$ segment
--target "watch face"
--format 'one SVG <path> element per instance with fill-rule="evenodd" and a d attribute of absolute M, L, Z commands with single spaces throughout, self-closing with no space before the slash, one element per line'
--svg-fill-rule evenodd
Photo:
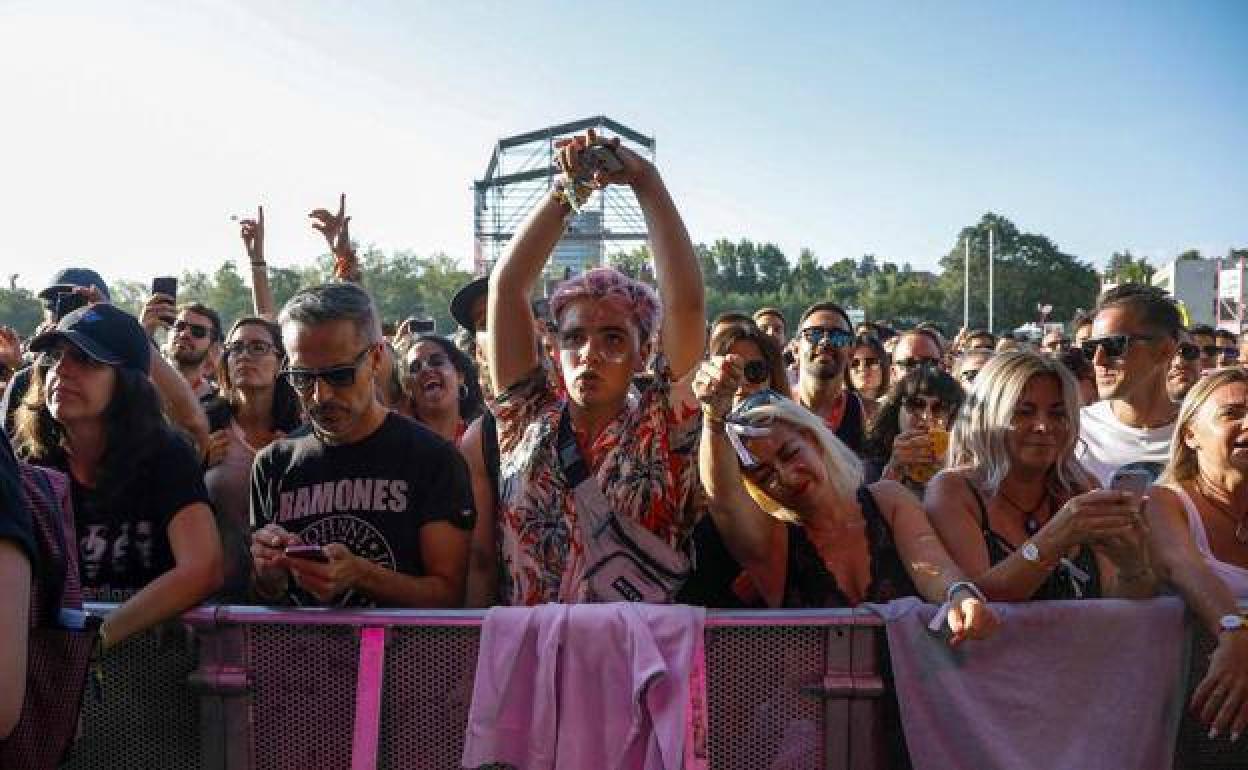
<path fill-rule="evenodd" d="M 1021 547 L 1020 552 L 1024 559 L 1033 562 L 1039 562 L 1039 551 L 1037 546 L 1031 542 L 1027 542 Z"/>

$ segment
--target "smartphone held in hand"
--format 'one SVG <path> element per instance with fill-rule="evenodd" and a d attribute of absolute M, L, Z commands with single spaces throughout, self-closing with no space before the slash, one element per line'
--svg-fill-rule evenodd
<path fill-rule="evenodd" d="M 329 558 L 321 547 L 322 546 L 301 544 L 302 545 L 292 545 L 285 548 L 284 554 L 289 558 L 300 559 L 324 564 L 329 562 Z"/>

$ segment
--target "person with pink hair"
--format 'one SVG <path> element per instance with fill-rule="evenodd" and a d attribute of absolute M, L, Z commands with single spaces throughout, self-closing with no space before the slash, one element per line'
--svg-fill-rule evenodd
<path fill-rule="evenodd" d="M 489 369 L 496 398 L 490 406 L 497 419 L 501 474 L 495 531 L 502 560 L 498 603 L 519 605 L 599 599 L 587 581 L 593 548 L 577 524 L 581 485 L 569 481 L 567 458 L 578 459 L 617 520 L 645 528 L 661 558 L 682 553 L 694 522 L 690 500 L 695 481 L 700 414 L 688 378 L 704 349 L 704 296 L 700 271 L 687 230 L 656 168 L 615 140 L 604 142 L 591 133 L 558 143 L 563 180 L 531 213 L 490 276 L 487 313 Z M 560 284 L 550 302 L 558 369 L 564 388 L 537 352 L 530 296 L 569 219 L 594 190 L 615 184 L 631 186 L 645 214 L 659 292 L 608 267 L 589 270 Z M 654 371 L 654 382 L 636 392 L 632 378 L 643 371 Z"/>

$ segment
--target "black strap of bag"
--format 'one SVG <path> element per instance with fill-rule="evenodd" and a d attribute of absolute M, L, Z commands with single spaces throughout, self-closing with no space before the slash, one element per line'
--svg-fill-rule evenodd
<path fill-rule="evenodd" d="M 587 566 L 584 578 L 588 585 L 589 599 L 599 601 L 642 601 L 656 603 L 670 603 L 691 572 L 690 559 L 637 522 L 618 516 L 592 476 L 577 444 L 566 406 L 561 415 L 557 445 L 560 464 L 576 502 L 577 520 L 586 552 Z"/>

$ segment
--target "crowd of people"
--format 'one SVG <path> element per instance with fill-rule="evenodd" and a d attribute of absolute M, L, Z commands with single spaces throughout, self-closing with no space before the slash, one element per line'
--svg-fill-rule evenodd
<path fill-rule="evenodd" d="M 29 340 L 0 330 L 4 436 L 0 443 L 0 578 L 8 587 L 0 616 L 0 737 L 11 731 L 21 711 L 27 637 L 44 573 L 35 520 L 48 494 L 28 479 L 43 473 L 66 485 L 77 547 L 69 561 L 88 599 L 119 603 L 95 632 L 100 654 L 206 600 L 320 607 L 449 607 L 634 600 L 761 608 L 849 607 L 914 595 L 946 607 L 951 645 L 991 636 L 1003 621 L 989 603 L 1181 594 L 1218 643 L 1192 704 L 1212 733 L 1237 739 L 1248 725 L 1248 634 L 1237 603 L 1248 598 L 1248 371 L 1239 365 L 1248 336 L 1183 324 L 1175 304 L 1160 289 L 1127 283 L 1104 293 L 1094 311 L 1035 341 L 966 328 L 950 338 L 933 323 L 900 330 L 875 321 L 854 325 L 844 307 L 822 301 L 792 320 L 775 308 L 743 308 L 707 323 L 699 265 L 680 213 L 656 168 L 626 148 L 590 135 L 559 143 L 560 183 L 536 205 L 490 274 L 463 286 L 450 307 L 461 333 L 439 336 L 415 319 L 382 319 L 359 281 L 344 203 L 311 214 L 334 255 L 338 281 L 302 289 L 278 309 L 267 284 L 262 209 L 240 226 L 255 291 L 255 312 L 224 329 L 214 308 L 155 292 L 136 317 L 110 303 L 107 282 L 87 267 L 64 270 L 44 289 L 45 322 Z M 647 218 L 656 287 L 600 267 L 566 279 L 548 299 L 533 300 L 548 260 L 573 213 L 594 188 L 630 186 Z"/>

